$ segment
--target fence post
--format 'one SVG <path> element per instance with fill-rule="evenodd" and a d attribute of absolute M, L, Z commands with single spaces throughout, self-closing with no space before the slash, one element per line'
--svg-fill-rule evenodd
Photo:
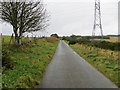
<path fill-rule="evenodd" d="M 36 41 L 36 36 L 35 34 L 34 41 Z"/>
<path fill-rule="evenodd" d="M 22 44 L 24 40 L 24 36 L 22 34 L 21 39 L 21 44 Z"/>
<path fill-rule="evenodd" d="M 4 38 L 2 38 L 2 43 L 4 43 Z"/>
<path fill-rule="evenodd" d="M 27 34 L 27 42 L 29 42 L 29 39 Z"/>
<path fill-rule="evenodd" d="M 13 32 L 12 34 L 9 45 L 10 45 L 12 41 L 13 44 Z"/>
<path fill-rule="evenodd" d="M 35 36 L 35 42 L 36 40 L 36 34 Z"/>
<path fill-rule="evenodd" d="M 0 42 L 3 43 L 3 41 L 2 32 L 1 35 Z"/>

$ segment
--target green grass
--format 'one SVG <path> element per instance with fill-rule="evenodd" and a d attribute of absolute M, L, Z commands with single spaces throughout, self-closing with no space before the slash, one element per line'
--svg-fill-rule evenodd
<path fill-rule="evenodd" d="M 21 46 L 20 48 L 10 48 L 11 56 L 11 60 L 12 58 L 14 66 L 13 70 L 8 69 L 3 71 L 2 79 L 3 81 L 3 87 L 6 88 L 33 88 L 37 85 L 38 85 L 41 78 L 42 78 L 43 74 L 44 73 L 47 66 L 50 62 L 54 54 L 58 44 L 58 40 L 57 40 L 53 38 L 52 43 L 48 38 L 44 39 L 46 38 L 42 39 L 41 39 L 36 42 L 38 43 L 33 43 L 33 42 L 29 44 Z"/>
<path fill-rule="evenodd" d="M 13 44 L 15 41 L 14 37 L 13 39 L 10 43 L 11 37 L 12 36 L 3 35 L 1 36 L 2 40 L 2 44 Z M 22 37 L 22 43 L 25 43 L 29 41 L 30 40 L 34 40 L 34 38 L 32 37 Z"/>
<path fill-rule="evenodd" d="M 2 43 L 5 44 L 9 44 L 10 42 L 11 36 L 3 35 L 2 36 Z"/>
<path fill-rule="evenodd" d="M 79 47 L 79 45 L 71 45 L 72 48 L 81 56 L 86 60 L 92 65 L 98 69 L 96 70 L 99 70 L 101 72 L 107 77 L 114 83 L 118 86 L 120 87 L 120 83 L 118 75 L 118 72 L 120 75 L 120 70 L 119 72 L 120 67 L 118 65 L 118 61 L 114 60 L 113 58 L 109 58 L 103 55 L 101 55 L 97 53 L 83 48 Z"/>

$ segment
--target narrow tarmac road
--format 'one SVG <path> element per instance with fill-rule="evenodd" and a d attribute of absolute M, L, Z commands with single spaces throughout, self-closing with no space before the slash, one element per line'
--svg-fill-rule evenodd
<path fill-rule="evenodd" d="M 49 65 L 43 78 L 39 86 L 39 88 L 117 88 L 117 86 L 112 83 L 112 82 L 99 72 L 92 66 L 76 53 L 63 41 L 60 41 L 59 45 L 55 54 L 53 58 L 53 59 Z"/>

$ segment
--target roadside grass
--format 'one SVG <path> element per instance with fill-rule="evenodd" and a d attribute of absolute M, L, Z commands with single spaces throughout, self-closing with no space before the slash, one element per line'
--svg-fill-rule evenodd
<path fill-rule="evenodd" d="M 50 62 L 54 54 L 58 44 L 59 40 L 55 38 L 44 38 L 36 41 L 36 43 L 31 42 L 31 43 L 24 45 L 20 46 L 19 48 L 13 47 L 8 49 L 10 52 L 11 58 L 13 62 L 14 68 L 12 69 L 4 69 L 4 66 L 3 69 L 2 79 L 3 83 L 3 88 L 34 88 L 41 82 L 39 82 L 43 75 L 47 66 Z M 5 48 L 7 47 L 3 47 L 3 49 Z"/>
<path fill-rule="evenodd" d="M 115 58 L 111 56 L 107 53 L 106 52 L 108 51 L 104 50 L 105 51 L 107 51 L 103 53 L 99 52 L 104 49 L 94 48 L 96 47 L 90 48 L 88 47 L 90 46 L 88 46 L 77 44 L 74 45 L 70 45 L 77 53 L 92 65 L 98 70 L 101 72 L 107 77 L 114 83 L 119 87 L 120 87 L 119 75 L 120 73 L 120 68 L 118 64 L 120 62 L 118 57 L 116 56 L 118 58 Z"/>

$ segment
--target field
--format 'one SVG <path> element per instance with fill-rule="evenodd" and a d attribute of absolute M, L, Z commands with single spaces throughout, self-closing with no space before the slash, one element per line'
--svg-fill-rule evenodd
<path fill-rule="evenodd" d="M 93 39 L 96 40 L 102 40 L 112 42 L 120 42 L 120 37 L 110 37 L 110 39 Z"/>
<path fill-rule="evenodd" d="M 1 68 L 3 69 L 2 79 L 3 84 L 2 82 L 4 88 L 33 88 L 40 83 L 40 79 L 42 78 L 43 74 L 45 71 L 45 69 L 49 63 L 53 56 L 57 47 L 59 40 L 55 38 L 44 38 L 40 39 L 35 42 L 28 43 L 23 45 L 18 48 L 14 47 L 8 48 L 10 47 L 3 46 L 3 50 L 6 50 L 4 51 L 9 52 L 8 56 L 11 61 L 12 65 L 13 63 L 13 68 L 11 69 L 6 69 L 5 67 Z M 7 38 L 9 42 L 9 37 L 5 36 L 7 41 Z M 5 58 L 4 60 L 6 60 Z"/>
<path fill-rule="evenodd" d="M 2 40 L 2 44 L 13 44 L 15 41 L 15 39 L 10 36 L 4 35 L 1 36 Z M 34 37 L 22 37 L 22 43 L 25 43 L 31 40 L 34 40 Z"/>
<path fill-rule="evenodd" d="M 119 57 L 118 57 L 120 52 L 116 51 L 107 50 L 94 47 L 91 47 L 84 44 L 85 45 L 80 44 L 76 44 L 74 45 L 70 45 L 76 52 L 91 64 L 95 67 L 96 67 L 96 69 L 103 73 L 106 77 L 107 77 L 114 83 L 118 86 L 120 87 L 120 83 L 118 75 L 120 74 L 120 66 L 119 68 L 118 64 L 120 61 L 119 62 Z"/>
<path fill-rule="evenodd" d="M 3 35 L 2 37 L 1 35 L 2 41 L 2 43 L 7 44 L 11 43 L 10 42 L 11 36 Z"/>

